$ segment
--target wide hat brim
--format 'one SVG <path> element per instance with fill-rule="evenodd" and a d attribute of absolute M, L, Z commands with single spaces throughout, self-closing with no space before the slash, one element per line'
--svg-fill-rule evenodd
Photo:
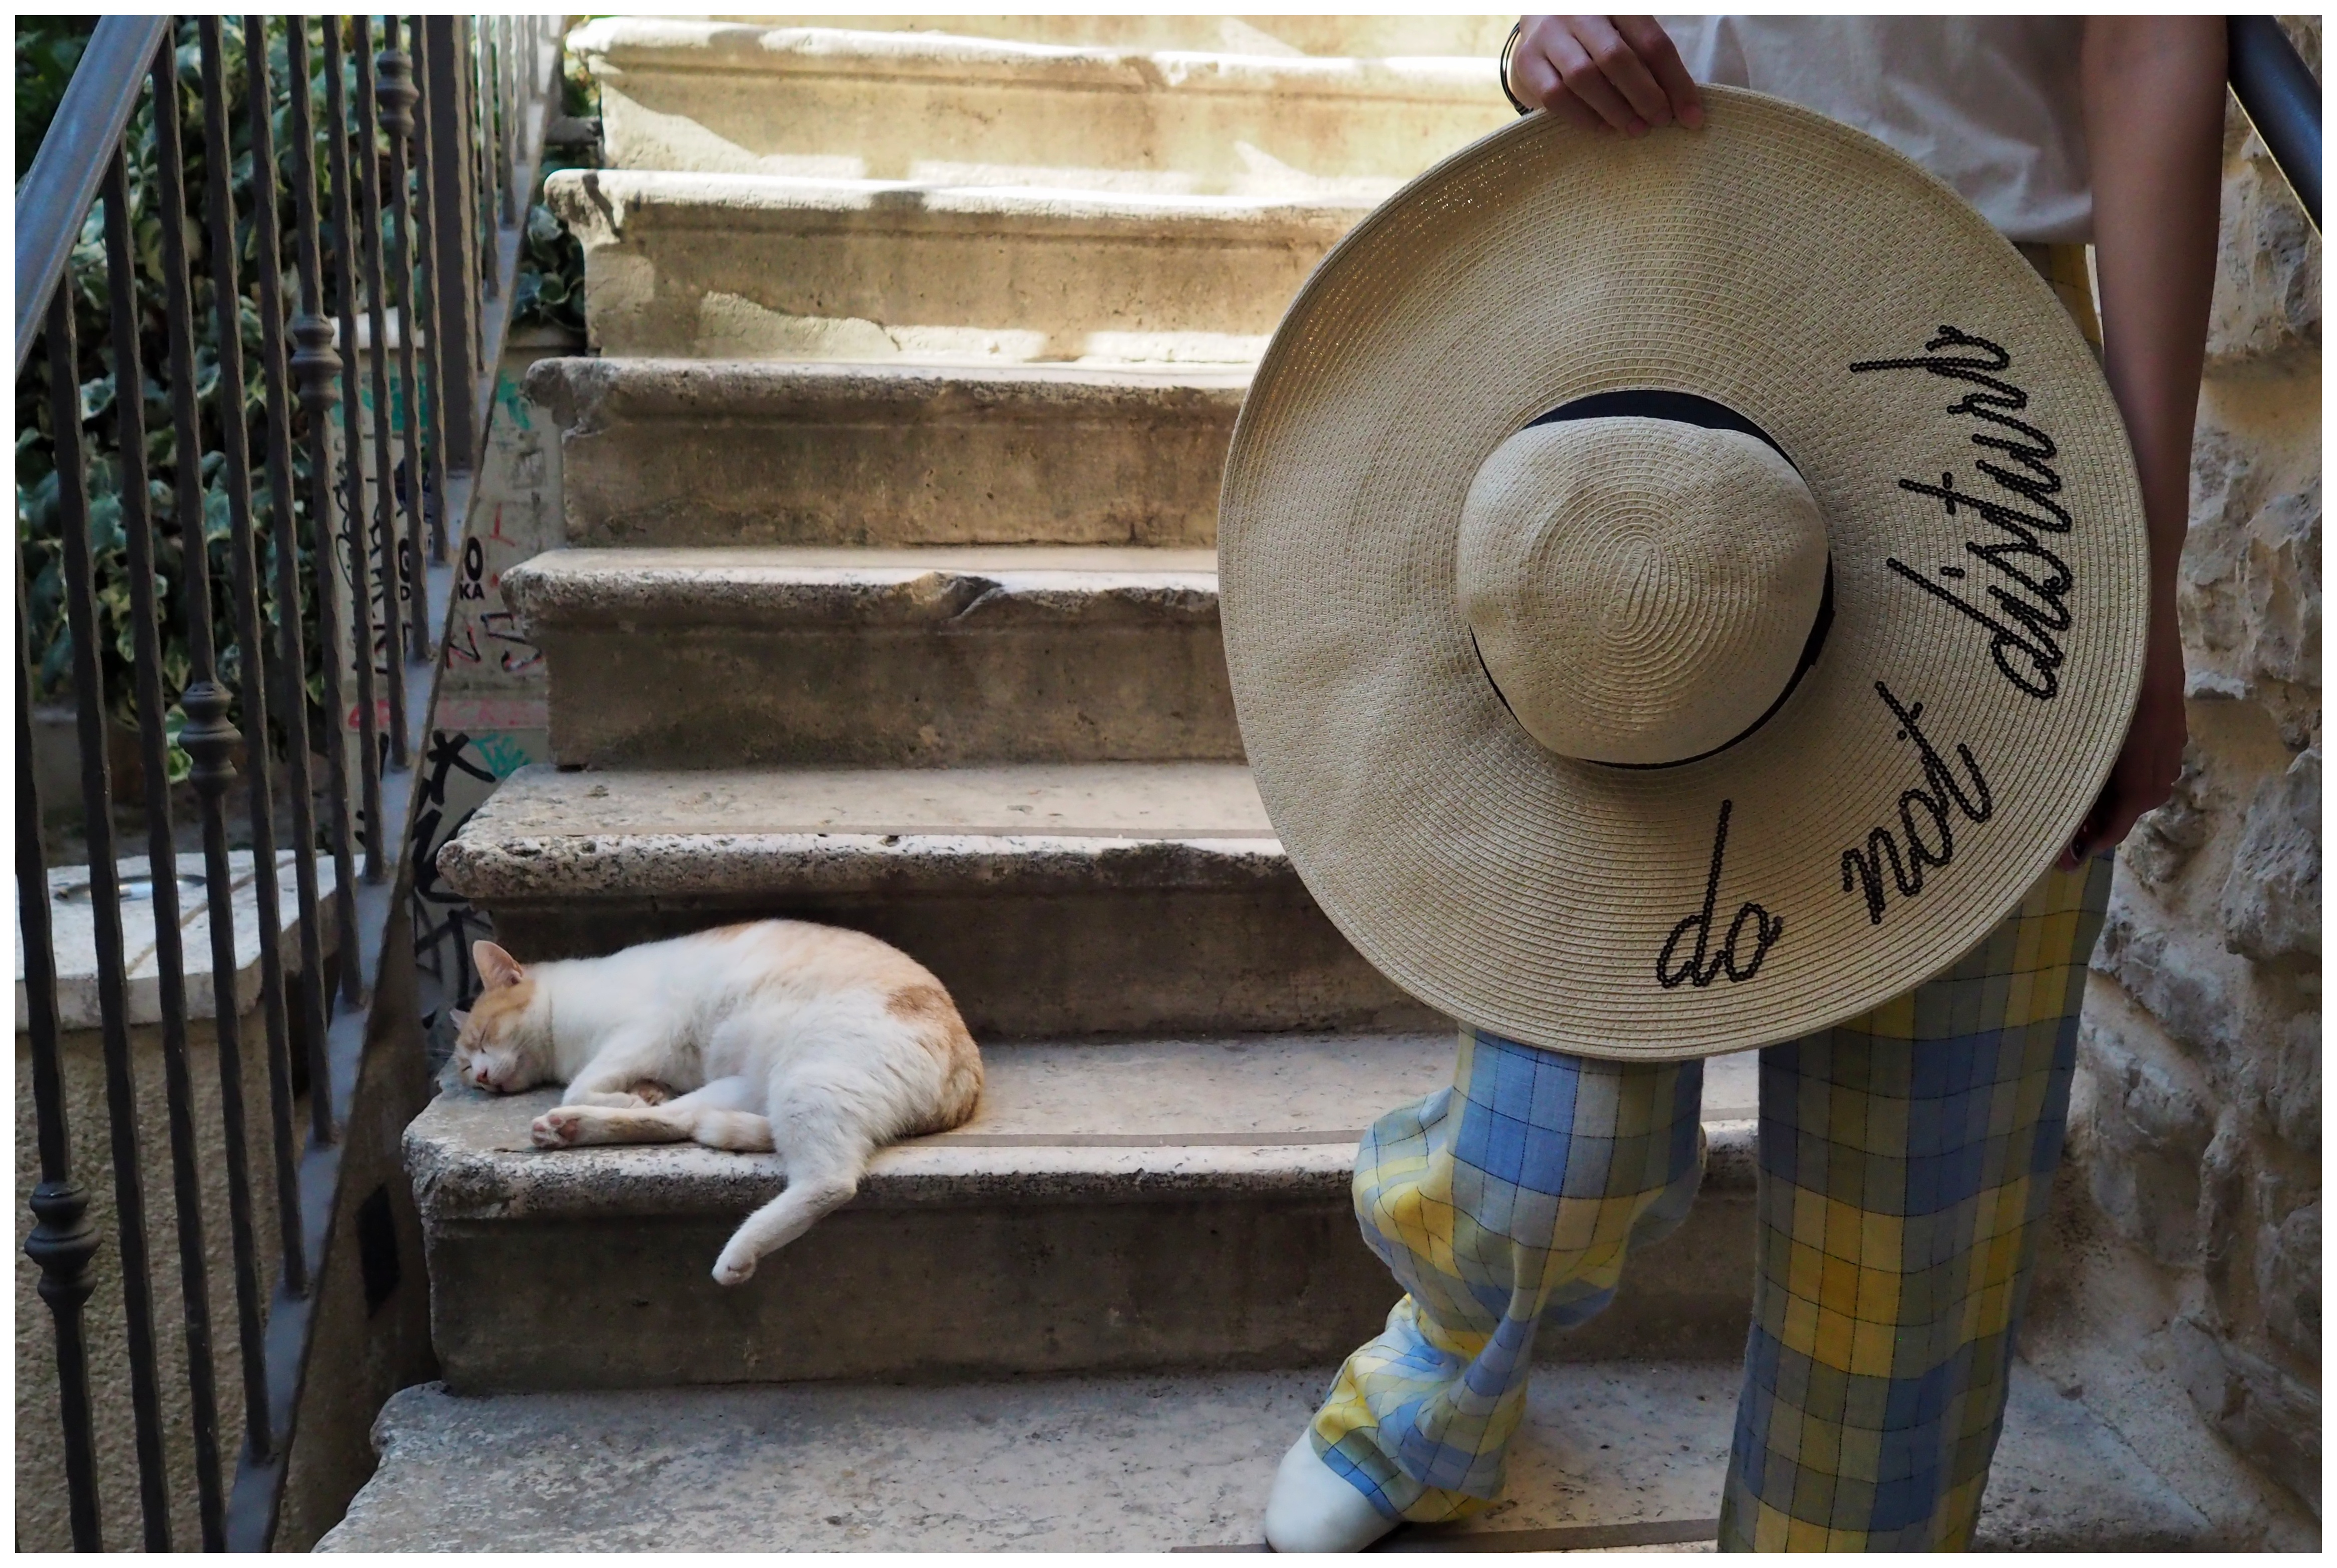
<path fill-rule="evenodd" d="M 2148 548 L 2140 495 L 2119 416 L 2091 351 L 2043 279 L 1961 197 L 1881 142 L 1812 113 L 1751 93 L 1707 87 L 1706 128 L 1621 140 L 1537 113 L 1473 143 L 1398 191 L 1329 252 L 1290 307 L 1256 374 L 1230 447 L 1218 523 L 1223 631 L 1241 732 L 1266 811 L 1307 887 L 1354 946 L 1398 986 L 1462 1022 L 1526 1044 L 1612 1059 L 1689 1058 L 1787 1040 L 1866 1012 L 1955 963 L 2017 904 L 2069 841 L 2108 775 L 2137 701 L 2148 617 Z M 1492 450 L 1540 415 L 1594 394 L 1636 388 L 1697 394 L 1755 421 L 1797 466 L 1825 519 L 1833 613 L 1820 655 L 1766 722 L 1715 755 L 1667 768 L 1625 769 L 1552 755 L 1521 729 L 1486 675 L 1455 603 L 1455 549 L 1464 495 Z"/>

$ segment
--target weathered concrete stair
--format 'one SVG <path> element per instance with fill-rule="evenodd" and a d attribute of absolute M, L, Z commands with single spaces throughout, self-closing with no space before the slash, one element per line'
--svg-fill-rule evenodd
<path fill-rule="evenodd" d="M 1434 1017 L 1364 963 L 1309 897 L 1275 838 L 1244 765 L 1192 763 L 1022 764 L 959 769 L 562 771 L 541 765 L 515 772 L 440 853 L 440 870 L 458 891 L 490 913 L 499 937 L 524 959 L 579 956 L 742 918 L 797 916 L 871 932 L 914 955 L 946 984 L 978 1037 L 1409 1027 Z"/>
<path fill-rule="evenodd" d="M 320 1550 L 717 1551 L 720 1550 L 1070 1551 L 1253 1550 L 1276 1463 L 1332 1376 L 1328 1363 L 1303 1370 L 1042 1379 L 924 1388 L 856 1385 L 458 1397 L 434 1385 L 402 1391 L 376 1423 L 380 1470 Z M 1732 1360 L 1553 1363 L 1538 1369 L 1501 1504 L 1458 1525 L 1405 1528 L 1381 1551 L 1710 1549 L 1742 1368 Z M 1974 1544 L 1981 1549 L 2091 1552 L 2201 1551 L 2230 1546 L 2113 1431 L 2019 1364 Z"/>
<path fill-rule="evenodd" d="M 1185 50 L 1152 52 L 912 32 L 605 16 L 571 36 L 601 86 L 607 155 L 616 167 L 910 181 L 954 185 L 1029 185 L 1186 194 L 1386 196 L 1406 177 L 1511 117 L 1484 55 L 1365 60 Z"/>
<path fill-rule="evenodd" d="M 1247 369 L 756 362 L 575 358 L 541 361 L 530 371 L 526 392 L 561 427 L 567 537 L 573 545 L 827 545 L 1019 544 L 1213 546 L 1222 462 L 1248 377 Z"/>
<path fill-rule="evenodd" d="M 990 762 L 1237 760 L 1241 754 L 1219 637 L 1215 558 L 1211 552 L 993 547 L 901 551 L 780 549 L 553 551 L 504 574 L 502 592 L 549 662 L 552 755 L 563 766 L 703 768 L 754 765 L 953 766 Z"/>
<path fill-rule="evenodd" d="M 1367 199 L 1276 200 L 1231 196 L 1129 194 L 1077 189 L 955 187 L 909 182 L 612 170 L 561 172 L 546 181 L 545 201 L 582 241 L 593 342 L 604 355 L 797 359 L 1252 363 L 1315 261 L 1373 205 Z"/>
<path fill-rule="evenodd" d="M 685 1146 L 534 1151 L 526 1124 L 557 1098 L 552 1090 L 502 1100 L 465 1091 L 444 1095 L 407 1132 L 406 1149 L 427 1239 L 435 1346 L 447 1383 L 460 1389 L 577 1388 L 852 1377 L 923 1377 L 1180 1367 L 1292 1366 L 1335 1357 L 1375 1331 L 1399 1291 L 1357 1235 L 1348 1191 L 1357 1137 L 1372 1118 L 1450 1082 L 1452 1034 L 1419 1034 L 988 1044 L 982 1110 L 965 1128 L 881 1151 L 857 1198 L 732 1289 L 713 1283 L 710 1262 L 738 1220 L 785 1184 L 779 1160 Z M 1616 1304 L 1579 1332 L 1551 1337 L 1553 1357 L 1728 1356 L 1747 1332 L 1752 1254 L 1754 1058 L 1745 1055 L 1709 1066 L 1705 1103 L 1710 1150 L 1705 1193 L 1681 1231 L 1636 1258 Z"/>
<path fill-rule="evenodd" d="M 1498 56 L 1514 15 L 1281 15 L 1244 16 L 1117 14 L 1111 15 L 816 16 L 709 15 L 703 20 L 764 27 L 814 27 L 914 32 L 1124 50 L 1180 50 L 1286 57 L 1299 55 L 1359 58 L 1472 55 L 1489 60 Z"/>

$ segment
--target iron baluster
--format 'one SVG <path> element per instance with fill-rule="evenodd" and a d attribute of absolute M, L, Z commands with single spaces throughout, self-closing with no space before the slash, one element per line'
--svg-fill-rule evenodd
<path fill-rule="evenodd" d="M 475 463 L 476 361 L 475 263 L 468 245 L 468 208 L 472 166 L 468 152 L 459 19 L 449 15 L 421 18 L 423 99 L 430 190 L 422 210 L 429 214 L 430 241 L 425 244 L 435 309 L 428 342 L 436 381 L 432 389 L 434 424 L 443 446 L 443 470 L 469 474 Z"/>
<path fill-rule="evenodd" d="M 500 189 L 497 178 L 500 118 L 504 110 L 499 95 L 496 60 L 496 26 L 492 17 L 474 17 L 466 19 L 478 41 L 474 57 L 474 82 L 480 107 L 475 129 L 479 174 L 476 210 L 476 240 L 480 248 L 485 291 L 490 299 L 501 297 L 497 250 Z"/>
<path fill-rule="evenodd" d="M 103 670 L 83 452 L 73 289 L 61 288 L 53 295 L 44 337 L 48 356 L 64 595 L 71 644 L 71 678 L 76 699 L 89 875 L 88 892 L 93 938 L 134 1430 L 144 1542 L 149 1551 L 170 1551 L 167 1477 L 162 1449 L 135 1089 L 127 1019 L 127 982 L 113 840 Z M 50 896 L 44 886 L 18 890 L 24 902 Z"/>
<path fill-rule="evenodd" d="M 334 914 L 342 993 L 352 1004 L 358 1000 L 357 933 L 346 739 L 343 734 L 344 692 L 338 652 L 340 581 L 329 426 L 337 397 L 334 382 L 340 368 L 330 325 L 324 318 L 306 17 L 292 17 L 288 34 L 288 66 L 292 83 L 288 128 L 295 152 L 294 187 L 299 304 L 289 326 L 295 346 L 289 363 L 305 421 L 309 464 L 312 566 L 327 729 L 324 740 L 329 842 L 335 863 Z M 332 1137 L 330 1096 L 312 1094 L 311 1137 L 324 1142 Z M 324 1082 L 325 1038 L 320 1034 L 311 1042 L 310 1082 Z"/>
<path fill-rule="evenodd" d="M 39 1178 L 27 1203 L 35 1220 L 24 1250 L 41 1272 L 37 1290 L 52 1311 L 70 1527 L 76 1551 L 103 1551 L 93 1424 L 83 1314 L 94 1286 L 92 1266 L 101 1240 L 89 1217 L 87 1191 L 73 1175 L 68 1108 L 61 1070 L 56 977 L 42 822 L 34 761 L 32 659 L 25 640 L 28 626 L 24 572 L 16 573 L 16 871 L 27 1033 L 39 1159 Z"/>
<path fill-rule="evenodd" d="M 442 289 L 433 243 L 433 179 L 435 171 L 428 117 L 431 107 L 425 90 L 417 96 L 423 113 L 409 128 L 413 177 L 413 309 L 423 377 L 420 397 L 425 461 L 421 485 L 429 527 L 430 560 L 440 565 L 447 561 L 445 511 L 447 502 L 443 388 L 440 372 L 440 327 L 437 297 Z M 411 19 L 413 81 L 428 83 L 431 45 L 419 15 Z"/>
<path fill-rule="evenodd" d="M 184 617 L 191 675 L 180 701 L 186 718 L 180 742 L 191 760 L 203 839 L 221 1104 L 221 1131 L 234 1261 L 247 1441 L 263 1454 L 270 1449 L 261 1292 L 252 1213 L 237 995 L 231 864 L 227 842 L 225 793 L 236 778 L 232 754 L 238 733 L 225 720 L 230 699 L 217 679 L 209 580 L 191 291 L 189 279 L 175 50 L 166 44 L 152 68 L 157 180 L 164 270 L 175 451 L 176 511 L 181 539 Z"/>
<path fill-rule="evenodd" d="M 412 662 L 425 662 L 429 655 L 426 594 L 421 592 L 425 553 L 424 467 L 420 444 L 420 387 L 416 370 L 416 338 L 423 326 L 416 302 L 410 229 L 409 156 L 416 97 L 408 55 L 399 47 L 402 34 L 399 15 L 391 13 L 384 17 L 384 46 L 375 57 L 375 95 L 388 144 L 388 263 L 391 290 L 398 313 L 396 345 L 399 396 L 395 403 L 403 449 L 404 573 L 409 583 L 407 654 Z"/>
<path fill-rule="evenodd" d="M 267 471 L 271 514 L 269 544 L 274 562 L 281 687 L 276 710 L 284 739 L 288 801 L 294 853 L 296 925 L 300 964 L 302 1026 L 309 1081 L 312 1130 L 321 1122 L 323 1141 L 330 1142 L 329 1085 L 324 1073 L 323 1046 L 330 1014 L 324 966 L 316 860 L 317 832 L 310 788 L 305 640 L 302 631 L 297 498 L 291 466 L 291 440 L 272 113 L 265 17 L 245 16 L 243 23 L 249 85 L 253 183 L 252 232 L 261 328 L 261 368 L 267 423 Z M 291 1104 L 289 1039 L 284 1061 L 286 1104 Z M 278 1134 L 288 1151 L 295 1142 L 288 1122 Z"/>
<path fill-rule="evenodd" d="M 191 1074 L 188 1057 L 186 995 L 179 903 L 177 850 L 171 823 L 161 624 L 145 460 L 144 389 L 125 159 L 118 147 L 102 186 L 122 473 L 119 486 L 129 574 L 135 695 L 145 799 L 153 939 L 181 1279 L 200 1534 L 206 1551 L 225 1545 L 218 1413 Z"/>
<path fill-rule="evenodd" d="M 469 234 L 474 275 L 484 301 L 499 298 L 500 281 L 491 205 L 494 188 L 491 126 L 495 109 L 485 70 L 492 44 L 491 29 L 482 30 L 477 17 L 466 15 L 459 18 L 464 46 L 464 80 L 472 173 L 468 196 Z M 487 329 L 482 309 L 474 356 L 484 365 Z"/>
<path fill-rule="evenodd" d="M 287 1010 L 280 943 L 279 870 L 275 844 L 264 625 L 259 599 L 246 425 L 233 195 L 226 172 L 231 166 L 225 95 L 222 18 L 206 17 L 198 22 L 201 49 L 213 293 L 217 306 L 220 439 L 230 522 L 230 586 L 240 648 L 239 671 L 250 811 L 252 889 L 261 939 L 259 945 L 283 1280 L 294 1295 L 307 1294 L 307 1263 L 302 1240 Z"/>
<path fill-rule="evenodd" d="M 395 455 L 391 441 L 391 410 L 378 160 L 378 141 L 374 80 L 365 73 L 372 54 L 371 17 L 361 15 L 351 18 L 353 53 L 358 67 L 356 98 L 358 132 L 361 243 L 369 330 L 375 490 L 374 522 L 377 573 L 384 589 L 381 624 L 386 649 L 381 670 L 387 700 L 391 762 L 401 769 L 408 763 L 402 668 L 406 661 L 403 599 L 412 590 L 402 572 L 396 522 L 394 487 Z"/>
<path fill-rule="evenodd" d="M 385 839 L 380 784 L 382 760 L 381 703 L 377 696 L 370 547 L 365 495 L 358 361 L 356 354 L 359 266 L 344 75 L 347 64 L 336 16 L 321 18 L 329 134 L 329 167 L 334 189 L 332 222 L 339 239 L 338 298 L 340 342 L 347 351 L 341 363 L 344 455 L 347 482 L 344 528 L 350 565 L 352 633 L 361 757 L 359 778 L 366 833 L 364 877 L 369 884 L 383 881 Z"/>
<path fill-rule="evenodd" d="M 498 109 L 496 139 L 498 215 L 502 227 L 513 227 L 519 220 L 513 189 L 515 168 L 515 122 L 518 100 L 513 29 L 510 16 L 499 15 L 494 18 Z"/>

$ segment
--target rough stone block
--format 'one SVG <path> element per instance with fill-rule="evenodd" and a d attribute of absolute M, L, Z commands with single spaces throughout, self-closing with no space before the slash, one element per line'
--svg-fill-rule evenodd
<path fill-rule="evenodd" d="M 1357 1234 L 1349 1185 L 1362 1126 L 1448 1081 L 1454 1044 L 1446 1034 L 987 1044 L 985 1095 L 972 1123 L 880 1151 L 856 1198 L 732 1289 L 712 1283 L 710 1263 L 738 1220 L 784 1186 L 780 1159 L 680 1146 L 534 1151 L 525 1127 L 556 1096 L 549 1090 L 502 1100 L 462 1090 L 443 1095 L 407 1132 L 406 1146 L 429 1247 L 435 1341 L 448 1382 L 464 1388 L 646 1387 L 670 1384 L 1007 1374 L 1177 1366 L 1276 1366 L 1335 1358 L 1375 1331 L 1401 1290 Z M 1616 1304 L 1583 1328 L 1550 1338 L 1550 1357 L 1724 1356 L 1742 1348 L 1751 1292 L 1755 1123 L 1747 1117 L 1752 1057 L 1707 1076 L 1709 1151 L 1704 1192 L 1681 1230 L 1634 1259 Z"/>
<path fill-rule="evenodd" d="M 2267 1073 L 2265 1099 L 2270 1121 L 2283 1140 L 2301 1152 L 2317 1154 L 2321 1143 L 2322 1039 L 2321 1014 L 2316 1010 L 2292 1016 L 2279 1031 Z"/>
<path fill-rule="evenodd" d="M 562 766 L 716 768 L 754 765 L 925 768 L 1001 762 L 1239 760 L 1242 751 L 1219 636 L 1215 556 L 1206 552 L 1036 548 L 904 551 L 570 550 L 549 552 L 504 573 L 502 592 L 549 662 L 552 754 Z"/>
<path fill-rule="evenodd" d="M 2250 135 L 2227 170 L 2224 183 L 2218 269 L 2207 345 L 2209 368 L 2218 375 L 2278 368 L 2319 348 L 2321 323 L 2321 247 L 2295 199 L 2260 142 Z"/>
<path fill-rule="evenodd" d="M 1000 1382 L 944 1388 L 841 1385 L 465 1398 L 432 1385 L 402 1391 L 377 1423 L 380 1471 L 322 1550 L 724 1551 L 748 1541 L 768 1551 L 1254 1551 L 1276 1460 L 1312 1413 L 1334 1369 L 1326 1362 L 1304 1370 Z M 1549 1364 L 1533 1379 L 1500 1502 L 1461 1523 L 1406 1528 L 1382 1551 L 1709 1550 L 1742 1372 L 1734 1357 L 1708 1361 Z M 1974 1544 L 1982 1550 L 2126 1552 L 2232 1549 L 2239 1544 L 2168 1486 L 2114 1428 L 2016 1362 L 2003 1431 L 1981 1504 Z"/>
<path fill-rule="evenodd" d="M 2293 1353 L 2318 1361 L 2322 1344 L 2322 1232 L 2320 1202 L 2316 1200 L 2293 1210 L 2275 1226 L 2266 1225 L 2256 1245 L 2256 1287 L 2267 1326 L 2275 1338 Z"/>
<path fill-rule="evenodd" d="M 2196 1071 L 2129 1009 L 2090 1009 L 2080 1024 L 2079 1054 L 2090 1073 L 2094 1093 L 2086 1173 L 2094 1200 L 2125 1237 L 2172 1268 L 2196 1262 L 2201 1160 L 2214 1132 L 2214 1116 Z"/>
<path fill-rule="evenodd" d="M 713 17 L 717 21 L 844 29 L 914 32 L 1084 48 L 1217 53 L 1278 57 L 1314 55 L 1346 59 L 1498 54 L 1515 16 L 1472 15 L 1193 15 L 1123 13 L 1095 15 L 873 15 Z M 2304 25 L 2317 27 L 2317 19 L 2304 18 Z"/>
<path fill-rule="evenodd" d="M 2122 861 L 2147 884 L 2160 887 L 2176 877 L 2208 838 L 2213 827 L 2205 799 L 2205 777 L 2196 747 L 2186 747 L 2183 766 L 2167 802 L 2140 818 L 2119 851 Z"/>
<path fill-rule="evenodd" d="M 2219 909 L 2226 948 L 2263 964 L 2317 961 L 2321 951 L 2320 754 L 2317 747 L 2302 753 L 2281 778 L 2266 782 L 2252 803 L 2223 889 Z"/>
<path fill-rule="evenodd" d="M 447 882 L 485 909 L 522 959 L 608 953 L 635 942 L 755 917 L 799 917 L 867 931 L 904 949 L 941 977 L 978 1036 L 1415 1026 L 1433 1015 L 1369 966 L 1316 906 L 1274 835 L 1246 767 L 1235 763 L 1008 764 L 961 769 L 561 771 L 540 766 L 515 772 L 439 854 Z"/>
<path fill-rule="evenodd" d="M 1001 365 L 806 364 L 580 358 L 543 361 L 531 372 L 526 389 L 562 428 L 566 537 L 576 545 L 987 546 L 992 544 L 1213 547 L 1221 469 L 1248 376 L 1247 368 L 1100 369 Z"/>
<path fill-rule="evenodd" d="M 2320 1504 L 2320 1400 L 2318 1391 L 2251 1353 L 2234 1346 L 2195 1316 L 2176 1318 L 2170 1332 L 2194 1406 L 2236 1449 L 2318 1512 Z"/>
<path fill-rule="evenodd" d="M 571 46 L 600 81 L 608 152 L 614 167 L 1102 188 L 1189 193 L 1345 190 L 1384 195 L 1423 167 L 1508 121 L 1491 56 L 1358 60 L 1224 52 L 1225 44 L 1151 53 L 918 32 L 723 23 L 679 18 L 602 17 L 572 35 Z"/>
<path fill-rule="evenodd" d="M 2181 558 L 2179 600 L 2195 674 L 2231 681 L 2242 693 L 2269 680 L 2318 690 L 2319 680 L 2321 489 L 2317 473 L 2298 479 L 2275 461 L 2255 433 L 2207 424 L 2195 445 L 2191 496 L 2191 525 Z"/>
<path fill-rule="evenodd" d="M 2164 917 L 2143 910 L 2137 900 L 2114 889 L 2110 912 L 2093 961 L 2095 968 L 2114 977 L 2181 1044 L 2192 1051 L 2222 1057 L 2238 1037 L 2241 1022 L 2229 973 L 2234 964 L 2216 938 L 2184 926 L 2157 924 Z"/>
<path fill-rule="evenodd" d="M 1084 191 L 970 188 L 883 181 L 606 170 L 558 172 L 545 184 L 545 201 L 576 233 L 585 251 L 592 338 L 602 353 L 746 359 L 1253 364 L 1315 262 L 1374 205 L 1368 199 L 1281 201 L 1218 196 L 1139 196 Z"/>

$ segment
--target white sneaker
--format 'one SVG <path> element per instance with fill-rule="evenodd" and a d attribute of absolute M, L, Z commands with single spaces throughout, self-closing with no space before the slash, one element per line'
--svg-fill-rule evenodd
<path fill-rule="evenodd" d="M 1310 1434 L 1303 1433 L 1280 1463 L 1266 1509 L 1264 1528 L 1267 1544 L 1276 1552 L 1359 1552 L 1394 1528 L 1396 1522 L 1384 1516 L 1363 1493 L 1323 1462 L 1315 1452 Z"/>

